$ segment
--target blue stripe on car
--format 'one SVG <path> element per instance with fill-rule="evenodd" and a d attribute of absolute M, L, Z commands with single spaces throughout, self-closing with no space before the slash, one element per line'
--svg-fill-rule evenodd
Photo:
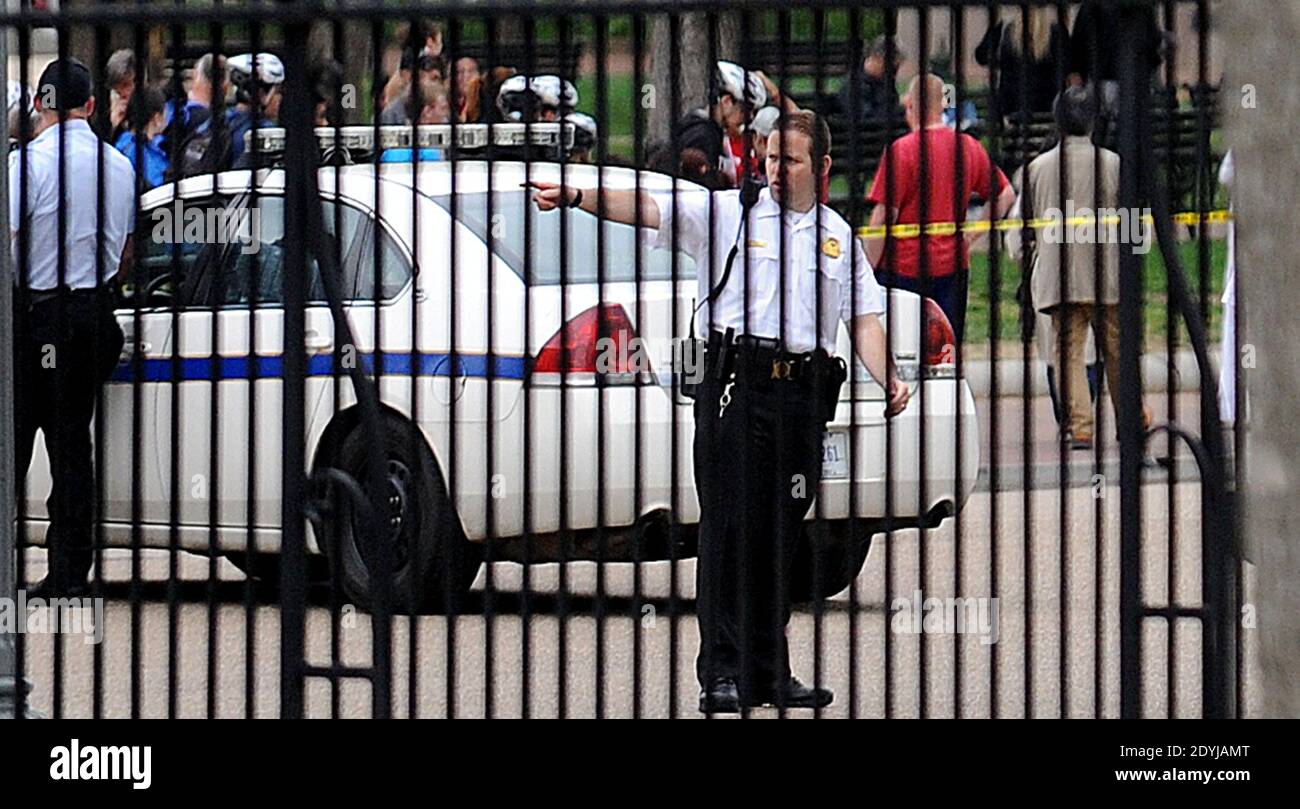
<path fill-rule="evenodd" d="M 140 380 L 144 382 L 168 382 L 173 380 L 173 361 L 180 370 L 175 377 L 181 381 L 241 380 L 255 377 L 259 379 L 274 379 L 283 377 L 283 355 L 258 355 L 251 359 L 246 356 L 224 357 L 183 357 L 175 359 L 168 357 L 145 357 L 141 363 Z M 387 375 L 411 375 L 414 357 L 415 373 L 420 376 L 450 376 L 451 356 L 445 353 L 384 352 L 382 356 L 382 374 Z M 523 379 L 525 372 L 525 358 L 516 356 L 496 356 L 493 362 L 495 379 Z M 458 354 L 459 376 L 487 378 L 489 368 L 487 354 Z M 342 366 L 335 368 L 333 353 L 312 355 L 308 358 L 307 376 L 331 376 L 335 372 L 346 373 Z M 127 360 L 116 367 L 109 381 L 113 383 L 130 383 L 136 380 L 135 360 Z M 366 352 L 358 357 L 364 370 L 369 373 L 374 372 L 375 354 Z"/>

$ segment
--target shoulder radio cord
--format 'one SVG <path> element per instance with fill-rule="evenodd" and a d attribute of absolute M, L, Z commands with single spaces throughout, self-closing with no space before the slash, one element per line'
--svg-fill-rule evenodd
<path fill-rule="evenodd" d="M 741 215 L 736 235 L 724 266 L 724 271 L 717 284 L 712 287 L 708 295 L 693 309 L 690 324 L 690 337 L 695 340 L 695 319 L 700 308 L 715 301 L 728 282 L 735 259 L 739 251 L 739 242 L 744 231 L 749 212 L 757 201 L 763 186 L 753 175 L 751 171 L 746 169 L 742 181 L 739 198 L 741 203 Z"/>

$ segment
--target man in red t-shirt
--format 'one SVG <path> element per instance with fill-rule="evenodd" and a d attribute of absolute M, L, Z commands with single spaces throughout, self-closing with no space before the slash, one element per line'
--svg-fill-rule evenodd
<path fill-rule="evenodd" d="M 925 75 L 925 103 L 922 115 L 921 76 L 914 79 L 904 99 L 905 115 L 912 132 L 887 146 L 866 199 L 874 208 L 869 225 L 919 224 L 924 213 L 926 223 L 963 223 L 972 196 L 993 197 L 995 218 L 1001 218 L 1013 206 L 1016 194 L 1005 176 L 992 162 L 984 148 L 972 136 L 957 133 L 943 122 L 944 84 L 936 75 Z M 962 338 L 966 305 L 966 278 L 969 261 L 969 245 L 963 233 L 925 236 L 924 263 L 921 237 L 891 238 L 887 247 L 885 238 L 867 239 L 867 255 L 882 285 L 910 290 L 936 300 L 949 319 L 959 342 Z M 961 146 L 961 188 L 957 188 L 959 142 Z M 924 190 L 922 186 L 922 143 L 924 138 Z"/>

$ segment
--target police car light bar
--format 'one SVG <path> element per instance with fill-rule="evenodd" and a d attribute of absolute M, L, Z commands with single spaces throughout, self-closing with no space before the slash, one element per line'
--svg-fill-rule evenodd
<path fill-rule="evenodd" d="M 414 127 L 403 125 L 368 126 L 318 127 L 314 129 L 320 150 L 325 151 L 341 147 L 353 152 L 368 153 L 390 149 L 430 148 L 446 148 L 452 144 L 453 132 L 458 150 L 479 150 L 488 146 L 521 148 L 530 144 L 536 147 L 562 147 L 567 150 L 573 146 L 575 126 L 567 122 L 545 122 L 528 125 L 523 123 L 478 124 L 433 124 Z M 282 154 L 287 140 L 284 128 L 270 127 L 251 130 L 245 134 L 245 149 L 263 154 Z M 379 149 L 375 148 L 377 134 Z"/>

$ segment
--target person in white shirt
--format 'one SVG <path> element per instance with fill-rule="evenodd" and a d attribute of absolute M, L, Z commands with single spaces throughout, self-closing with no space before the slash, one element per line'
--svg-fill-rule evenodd
<path fill-rule="evenodd" d="M 52 62 L 42 73 L 33 98 L 39 119 L 34 139 L 9 155 L 9 195 L 12 253 L 16 275 L 15 313 L 15 431 L 17 480 L 26 476 L 38 428 L 44 433 L 53 481 L 46 545 L 49 551 L 49 574 L 32 592 L 43 597 L 84 596 L 92 560 L 91 540 L 95 486 L 90 431 L 98 390 L 118 361 L 125 338 L 114 317 L 109 283 L 120 270 L 134 220 L 137 181 L 128 159 L 93 133 L 88 122 L 95 106 L 89 69 L 73 58 Z"/>
<path fill-rule="evenodd" d="M 695 475 L 701 510 L 696 603 L 702 641 L 696 669 L 701 685 L 700 711 L 731 714 L 744 706 L 824 707 L 834 698 L 828 689 L 806 687 L 791 675 L 785 631 L 789 616 L 790 562 L 820 480 L 823 431 L 832 416 L 845 373 L 844 360 L 835 357 L 839 321 L 849 323 L 859 358 L 888 392 L 887 416 L 904 410 L 910 393 L 891 373 L 883 324 L 884 298 L 862 248 L 848 224 L 831 209 L 818 203 L 819 186 L 830 175 L 830 136 L 826 126 L 812 111 L 791 112 L 767 140 L 767 174 L 771 181 L 743 217 L 741 190 L 656 192 L 627 190 L 589 191 L 537 182 L 534 199 L 542 211 L 566 205 L 644 228 L 645 240 L 692 255 L 700 269 L 700 322 L 709 339 L 704 371 L 695 400 Z"/>

